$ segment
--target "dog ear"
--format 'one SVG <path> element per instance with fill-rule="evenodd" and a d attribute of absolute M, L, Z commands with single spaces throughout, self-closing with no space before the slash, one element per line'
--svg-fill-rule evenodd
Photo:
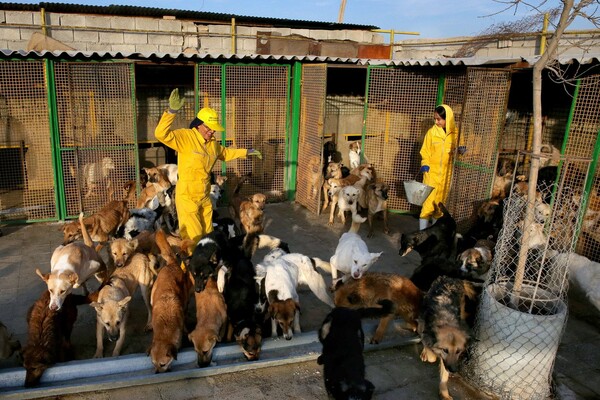
<path fill-rule="evenodd" d="M 47 282 L 50 274 L 42 274 L 40 270 L 37 267 L 35 271 L 35 273 L 45 282 Z"/>
<path fill-rule="evenodd" d="M 131 298 L 131 296 L 126 296 L 126 297 L 119 301 L 118 303 L 119 307 L 123 308 L 125 306 L 130 302 Z"/>
<path fill-rule="evenodd" d="M 74 272 L 70 272 L 68 276 L 69 277 L 68 279 L 71 284 L 72 284 L 73 288 L 77 288 L 81 285 L 78 284 L 78 280 L 79 278 L 78 274 Z"/>
<path fill-rule="evenodd" d="M 90 306 L 94 308 L 98 311 L 102 309 L 103 304 L 101 303 L 96 302 L 92 302 L 91 301 Z"/>

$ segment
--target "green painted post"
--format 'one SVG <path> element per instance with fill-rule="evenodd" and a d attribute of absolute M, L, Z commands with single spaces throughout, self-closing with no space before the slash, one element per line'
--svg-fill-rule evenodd
<path fill-rule="evenodd" d="M 443 104 L 445 92 L 445 74 L 441 73 L 439 77 L 438 84 L 437 96 L 436 101 L 436 107 L 442 104 Z"/>
<path fill-rule="evenodd" d="M 287 197 L 290 201 L 295 199 L 296 191 L 296 181 L 297 173 L 299 132 L 300 126 L 301 92 L 302 64 L 299 62 L 295 62 L 292 71 L 292 79 L 293 87 L 291 87 L 291 101 L 292 105 L 290 134 L 288 144 L 288 152 L 286 156 L 287 163 L 286 168 L 286 174 L 285 189 L 287 192 Z M 289 89 L 292 85 L 288 85 Z"/>
<path fill-rule="evenodd" d="M 63 169 L 62 164 L 62 157 L 60 145 L 60 131 L 59 126 L 56 93 L 56 88 L 54 76 L 54 61 L 45 58 L 44 62 L 45 76 L 47 91 L 48 112 L 49 112 L 50 141 L 52 156 L 52 163 L 55 192 L 55 207 L 58 220 L 64 220 L 67 214 L 66 205 L 66 197 L 64 189 L 64 180 L 62 174 Z"/>

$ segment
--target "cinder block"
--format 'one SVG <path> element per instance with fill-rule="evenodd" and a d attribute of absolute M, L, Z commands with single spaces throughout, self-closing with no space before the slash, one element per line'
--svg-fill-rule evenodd
<path fill-rule="evenodd" d="M 208 32 L 212 34 L 230 34 L 231 32 L 231 26 L 229 25 L 208 25 Z"/>
<path fill-rule="evenodd" d="M 182 21 L 182 32 L 197 32 L 197 26 L 195 23 L 187 21 Z"/>
<path fill-rule="evenodd" d="M 109 44 L 123 44 L 124 42 L 124 35 L 123 33 L 115 32 L 99 32 L 99 39 L 100 43 Z"/>
<path fill-rule="evenodd" d="M 293 35 L 297 35 L 305 37 L 310 37 L 310 30 L 308 29 L 291 29 L 291 34 Z"/>
<path fill-rule="evenodd" d="M 382 34 L 371 32 L 371 37 L 370 42 L 374 44 L 384 44 L 385 40 L 384 36 Z"/>
<path fill-rule="evenodd" d="M 60 17 L 60 25 L 62 26 L 73 27 L 79 27 L 86 26 L 86 17 L 82 15 L 68 14 L 66 14 Z"/>
<path fill-rule="evenodd" d="M 238 39 L 237 42 L 237 53 L 240 53 L 240 51 L 244 51 L 249 53 L 250 54 L 255 54 L 256 52 L 256 40 L 254 39 Z"/>
<path fill-rule="evenodd" d="M 70 29 L 52 29 L 50 32 L 52 38 L 53 38 L 66 44 L 71 45 L 71 44 L 74 40 L 74 31 Z M 97 32 L 96 34 L 96 43 L 97 41 Z"/>
<path fill-rule="evenodd" d="M 145 53 L 153 53 L 158 52 L 158 47 L 157 45 L 145 44 L 139 44 L 135 45 L 135 50 L 136 52 Z"/>
<path fill-rule="evenodd" d="M 135 25 L 135 29 L 140 30 L 150 31 L 154 31 L 158 30 L 158 20 L 153 18 L 148 18 L 136 17 L 135 19 L 134 17 Z"/>
<path fill-rule="evenodd" d="M 310 30 L 310 38 L 318 40 L 327 40 L 328 38 L 328 32 L 323 30 Z"/>
<path fill-rule="evenodd" d="M 364 43 L 364 38 L 363 31 L 346 31 L 346 37 L 345 39 L 353 41 L 360 43 Z"/>
<path fill-rule="evenodd" d="M 333 31 L 328 31 L 328 39 L 331 40 L 345 40 L 346 36 L 344 31 L 340 30 L 331 30 Z"/>
<path fill-rule="evenodd" d="M 209 52 L 213 52 L 224 51 L 223 49 L 225 48 L 224 41 L 221 37 L 202 37 L 200 40 L 200 47 L 205 51 Z M 229 48 L 229 45 L 226 46 Z"/>
<path fill-rule="evenodd" d="M 139 44 L 147 44 L 148 42 L 148 34 L 146 33 L 124 33 L 124 41 L 126 44 L 130 44 L 134 45 Z"/>
<path fill-rule="evenodd" d="M 134 30 L 135 28 L 135 21 L 133 18 L 127 17 L 112 17 L 110 21 L 110 24 L 111 28 L 115 29 L 124 30 Z"/>
<path fill-rule="evenodd" d="M 131 53 L 136 52 L 136 48 L 135 45 L 131 44 L 115 44 L 111 46 L 111 50 L 110 51 L 116 52 L 127 53 Z"/>
<path fill-rule="evenodd" d="M 0 11 L 0 23 L 2 23 L 2 24 L 6 23 L 6 16 L 4 11 Z"/>
<path fill-rule="evenodd" d="M 181 32 L 182 28 L 181 23 L 181 21 L 177 20 L 164 20 L 164 19 L 158 21 L 158 29 L 159 31 L 170 32 Z"/>
<path fill-rule="evenodd" d="M 86 15 L 85 18 L 85 24 L 84 26 L 92 28 L 110 28 L 111 26 L 111 21 L 110 19 L 106 17 L 96 16 L 92 16 Z"/>
<path fill-rule="evenodd" d="M 197 35 L 186 35 L 184 40 L 183 47 L 186 48 L 198 48 L 199 46 L 199 39 Z"/>
<path fill-rule="evenodd" d="M 148 36 L 148 44 L 157 45 L 170 45 L 170 35 L 162 34 L 153 34 L 149 33 Z"/>
<path fill-rule="evenodd" d="M 21 38 L 20 29 L 16 29 L 11 27 L 1 26 L 0 27 L 0 40 L 14 41 L 18 41 L 22 39 Z"/>
<path fill-rule="evenodd" d="M 97 43 L 100 41 L 99 38 L 99 32 L 97 31 L 88 31 L 74 30 L 76 31 L 71 31 L 72 37 L 71 36 L 71 41 L 90 43 Z M 61 40 L 56 37 L 54 37 L 58 40 Z"/>
<path fill-rule="evenodd" d="M 102 52 L 111 51 L 111 49 L 106 44 L 100 43 L 72 43 L 71 46 L 81 50 L 93 51 Z"/>
<path fill-rule="evenodd" d="M 159 45 L 159 47 L 158 52 L 165 53 L 181 53 L 183 49 L 182 48 L 181 46 L 165 45 Z"/>
<path fill-rule="evenodd" d="M 257 33 L 257 29 L 256 27 L 238 26 L 237 25 L 236 30 L 237 35 L 242 36 L 250 36 L 255 37 Z"/>
<path fill-rule="evenodd" d="M 5 11 L 6 24 L 22 24 L 33 25 L 33 13 L 28 11 L 24 12 L 20 11 Z"/>
<path fill-rule="evenodd" d="M 182 35 L 171 35 L 170 38 L 170 45 L 177 46 L 179 46 L 180 47 L 184 45 L 184 36 Z"/>

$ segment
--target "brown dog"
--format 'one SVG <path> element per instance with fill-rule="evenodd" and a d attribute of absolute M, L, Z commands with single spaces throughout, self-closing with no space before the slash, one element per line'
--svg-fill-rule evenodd
<path fill-rule="evenodd" d="M 387 299 L 394 303 L 395 313 L 382 318 L 370 342 L 377 345 L 383 338 L 388 325 L 395 315 L 401 316 L 408 325 L 409 330 L 417 331 L 417 320 L 423 296 L 422 292 L 407 278 L 396 274 L 386 273 L 366 272 L 361 279 L 351 279 L 344 283 L 340 279 L 335 287 L 334 300 L 336 307 L 360 308 L 367 307 L 377 307 L 380 300 Z"/>
<path fill-rule="evenodd" d="M 189 274 L 182 270 L 166 238 L 165 233 L 159 229 L 156 233 L 156 243 L 167 264 L 159 270 L 158 275 L 152 289 L 151 295 L 153 336 L 151 346 L 148 352 L 157 373 L 168 371 L 173 361 L 177 359 L 177 354 L 181 345 L 184 328 L 184 316 L 190 294 L 193 284 Z"/>
<path fill-rule="evenodd" d="M 110 237 L 114 235 L 118 228 L 128 220 L 130 216 L 126 200 L 113 200 L 108 203 L 100 210 L 96 213 L 83 219 L 83 223 L 89 231 L 92 240 L 102 244 L 108 241 Z M 80 225 L 77 221 L 73 221 L 65 224 L 60 228 L 63 232 L 63 245 L 70 243 L 82 238 L 82 231 Z"/>
<path fill-rule="evenodd" d="M 199 367 L 206 367 L 211 363 L 214 346 L 224 337 L 227 326 L 227 309 L 224 296 L 218 291 L 216 277 L 210 277 L 207 281 L 205 288 L 200 292 L 195 292 L 196 314 L 196 327 L 187 337 L 194 345 L 195 350 L 197 354 L 197 363 Z"/>
<path fill-rule="evenodd" d="M 381 212 L 383 217 L 383 231 L 385 234 L 389 234 L 388 219 L 388 207 L 387 205 L 389 186 L 382 182 L 369 184 L 367 187 L 366 193 L 368 209 L 368 215 L 369 231 L 367 235 L 368 239 L 372 237 L 374 232 L 373 225 L 373 219 L 377 213 Z"/>
<path fill-rule="evenodd" d="M 452 399 L 449 394 L 447 384 L 449 372 L 457 372 L 460 358 L 466 348 L 470 335 L 470 331 L 466 321 L 469 316 L 469 300 L 474 304 L 477 298 L 477 294 L 471 283 L 445 276 L 439 276 L 433 283 L 424 297 L 422 309 L 418 319 L 418 332 L 424 347 L 421 353 L 421 361 L 433 363 L 440 358 L 440 377 L 439 394 L 442 399 Z"/>
<path fill-rule="evenodd" d="M 343 164 L 340 162 L 329 162 L 326 167 L 325 172 L 324 181 L 322 186 L 323 192 L 323 198 L 324 202 L 321 212 L 325 211 L 329 205 L 330 199 L 330 188 L 331 190 L 329 179 L 340 179 L 343 177 L 342 168 Z M 333 207 L 336 203 L 332 201 Z"/>
<path fill-rule="evenodd" d="M 70 338 L 73 326 L 77 318 L 77 305 L 89 303 L 85 296 L 68 294 L 61 309 L 57 310 L 49 309 L 50 295 L 49 291 L 44 291 L 39 298 L 30 308 L 27 313 L 28 333 L 28 339 L 22 353 L 23 357 L 23 365 L 26 370 L 25 387 L 31 387 L 37 385 L 46 369 L 57 362 L 72 360 L 72 352 Z"/>

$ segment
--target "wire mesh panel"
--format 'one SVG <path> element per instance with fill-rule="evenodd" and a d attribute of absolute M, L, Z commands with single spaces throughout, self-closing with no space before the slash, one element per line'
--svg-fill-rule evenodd
<path fill-rule="evenodd" d="M 220 117 L 222 108 L 222 73 L 224 66 L 220 64 L 200 64 L 198 67 L 198 104 L 199 108 L 210 107 L 217 111 L 217 113 Z M 217 161 L 212 169 L 215 174 L 226 174 L 225 162 Z M 221 137 L 216 134 L 215 139 L 220 140 L 223 145 L 230 146 L 232 143 L 231 139 L 227 140 L 227 131 L 221 133 Z M 227 125 L 223 122 L 223 126 Z M 194 117 L 193 112 L 191 117 Z"/>
<path fill-rule="evenodd" d="M 452 187 L 448 200 L 449 205 L 454 217 L 459 223 L 459 230 L 467 229 L 470 223 L 469 218 L 474 215 L 474 208 L 481 200 L 489 198 L 491 187 L 493 181 L 497 152 L 497 144 L 504 125 L 507 101 L 510 85 L 510 71 L 506 70 L 470 68 L 467 72 L 467 84 L 461 116 L 459 131 L 460 136 L 459 144 L 467 146 L 467 152 L 462 155 L 455 154 Z"/>
<path fill-rule="evenodd" d="M 0 175 L 0 220 L 24 220 L 57 219 L 50 135 L 49 116 L 43 61 L 1 61 L 0 66 Z"/>
<path fill-rule="evenodd" d="M 226 65 L 226 116 L 225 125 L 228 145 L 238 148 L 254 148 L 262 152 L 264 158 L 250 157 L 227 162 L 227 175 L 237 177 L 252 173 L 251 177 L 242 187 L 240 193 L 245 196 L 259 192 L 266 194 L 268 201 L 280 201 L 284 199 L 284 177 L 286 158 L 286 137 L 288 106 L 289 66 Z"/>
<path fill-rule="evenodd" d="M 420 145 L 426 132 L 433 124 L 433 114 L 436 103 L 438 76 L 431 73 L 400 69 L 370 68 L 368 87 L 368 97 L 364 153 L 376 170 L 377 178 L 390 186 L 388 205 L 390 209 L 407 211 L 411 210 L 416 211 L 416 206 L 409 205 L 404 190 L 403 181 L 415 179 L 419 170 L 420 162 Z"/>
<path fill-rule="evenodd" d="M 464 104 L 467 74 L 465 70 L 464 71 L 448 73 L 445 76 L 444 90 L 443 97 L 444 98 L 443 103 L 449 105 L 452 109 L 454 113 L 455 122 L 459 128 L 462 117 L 462 108 Z"/>
<path fill-rule="evenodd" d="M 323 171 L 324 165 L 323 154 L 323 142 L 327 71 L 327 65 L 304 65 L 302 69 L 302 78 L 299 133 L 296 201 L 315 213 L 319 213 L 322 195 Z"/>
<path fill-rule="evenodd" d="M 112 199 L 124 199 L 123 186 L 127 181 L 136 179 L 137 174 L 136 161 L 137 156 L 132 89 L 129 64 L 77 63 L 56 63 L 55 70 L 56 92 L 60 139 L 60 146 L 67 216 L 74 216 L 82 210 L 86 212 L 95 212 Z"/>
<path fill-rule="evenodd" d="M 585 176 L 581 180 L 580 171 L 586 171 L 590 161 L 581 159 L 564 159 L 553 177 L 545 177 L 541 174 L 536 186 L 537 193 L 534 199 L 528 199 L 527 193 L 514 186 L 510 196 L 505 201 L 503 226 L 496 245 L 494 259 L 484 286 L 482 299 L 475 325 L 475 341 L 471 349 L 465 368 L 468 372 L 463 375 L 480 387 L 503 398 L 520 399 L 546 399 L 550 393 L 550 380 L 555 357 L 566 320 L 567 310 L 566 298 L 568 286 L 567 272 L 570 255 L 574 248 L 576 238 L 575 231 L 583 213 L 581 195 Z"/>
<path fill-rule="evenodd" d="M 600 74 L 581 80 L 565 147 L 565 154 L 569 155 L 592 158 L 596 161 L 595 169 L 588 184 L 588 191 L 587 207 L 577 247 L 577 252 L 595 261 L 600 261 L 600 171 L 598 160 L 600 153 L 600 107 Z"/>

